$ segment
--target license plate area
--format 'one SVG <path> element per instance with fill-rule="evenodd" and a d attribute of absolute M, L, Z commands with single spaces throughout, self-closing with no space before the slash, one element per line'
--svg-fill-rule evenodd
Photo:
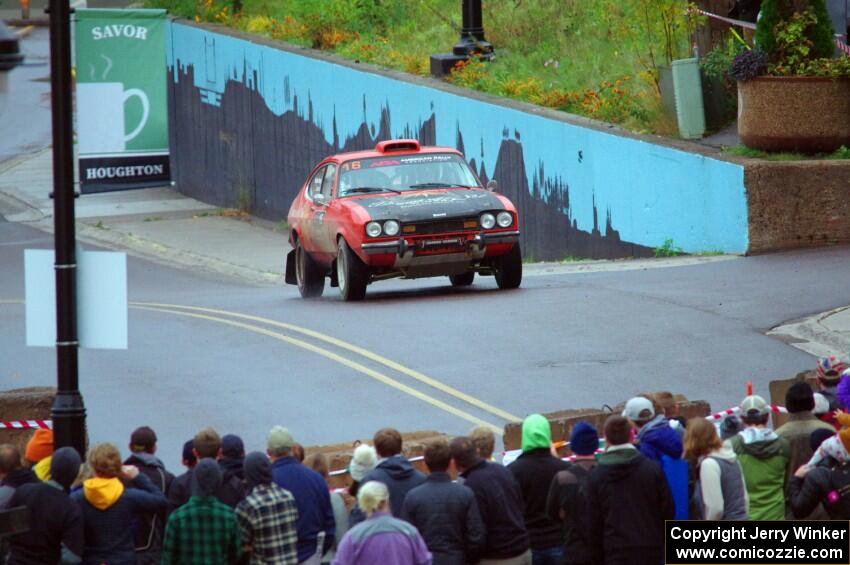
<path fill-rule="evenodd" d="M 450 238 L 445 238 L 422 240 L 416 241 L 415 248 L 418 254 L 424 254 L 444 252 L 457 252 L 466 249 L 466 239 L 462 237 L 452 237 Z"/>

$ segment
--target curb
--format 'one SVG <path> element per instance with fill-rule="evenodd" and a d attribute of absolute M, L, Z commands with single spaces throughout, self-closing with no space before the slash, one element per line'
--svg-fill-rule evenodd
<path fill-rule="evenodd" d="M 831 355 L 844 356 L 850 348 L 850 339 L 823 326 L 822 321 L 841 312 L 848 310 L 850 306 L 845 306 L 821 313 L 799 320 L 792 321 L 775 327 L 765 334 L 780 340 L 794 347 L 817 357 L 823 357 Z"/>

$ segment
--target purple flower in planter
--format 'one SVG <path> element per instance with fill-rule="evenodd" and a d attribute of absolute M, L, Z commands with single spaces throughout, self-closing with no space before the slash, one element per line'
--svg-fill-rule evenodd
<path fill-rule="evenodd" d="M 765 55 L 756 49 L 751 50 L 745 50 L 736 55 L 732 62 L 729 71 L 730 76 L 737 81 L 745 81 L 750 80 L 760 75 L 766 70 L 767 64 L 767 59 Z"/>

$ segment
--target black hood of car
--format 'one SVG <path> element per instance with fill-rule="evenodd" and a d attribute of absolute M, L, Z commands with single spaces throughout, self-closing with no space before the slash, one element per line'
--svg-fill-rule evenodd
<path fill-rule="evenodd" d="M 411 193 L 390 194 L 357 199 L 356 203 L 367 210 L 373 220 L 383 220 L 394 219 L 404 223 L 434 220 L 442 218 L 453 218 L 475 216 L 484 211 L 505 209 L 499 198 L 492 193 L 484 190 L 453 189 L 445 191 L 419 191 Z"/>

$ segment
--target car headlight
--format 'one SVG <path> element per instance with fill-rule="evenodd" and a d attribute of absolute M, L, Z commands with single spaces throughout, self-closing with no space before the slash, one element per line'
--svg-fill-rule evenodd
<path fill-rule="evenodd" d="M 390 236 L 394 236 L 398 234 L 400 229 L 399 223 L 394 220 L 389 220 L 384 222 L 383 229 L 385 235 Z"/>
<path fill-rule="evenodd" d="M 369 237 L 379 237 L 382 232 L 382 227 L 380 223 L 373 221 L 366 224 L 366 232 Z"/>
<path fill-rule="evenodd" d="M 496 220 L 493 214 L 488 212 L 480 215 L 480 224 L 482 228 L 487 229 L 491 229 L 495 226 Z"/>
<path fill-rule="evenodd" d="M 506 228 L 512 225 L 513 221 L 513 217 L 511 213 L 506 211 L 502 211 L 497 215 L 496 220 L 499 226 L 503 228 Z"/>

